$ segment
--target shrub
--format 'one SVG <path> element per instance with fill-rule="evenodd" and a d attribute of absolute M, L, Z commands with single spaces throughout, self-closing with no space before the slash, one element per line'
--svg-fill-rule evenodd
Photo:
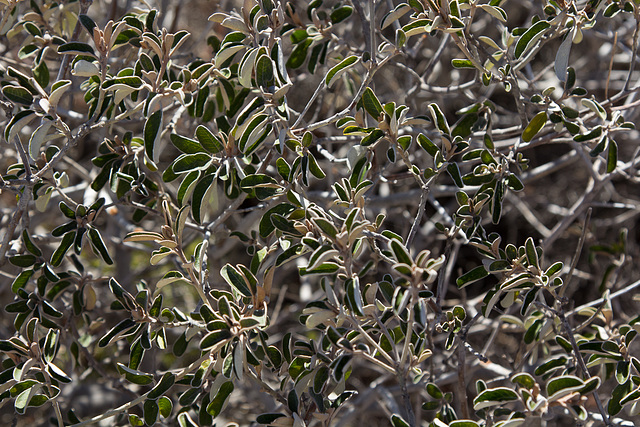
<path fill-rule="evenodd" d="M 0 79 L 4 114 L 0 188 L 3 209 L 0 257 L 3 302 L 0 395 L 7 422 L 64 425 L 113 424 L 327 426 L 350 425 L 437 426 L 632 425 L 640 410 L 640 363 L 634 338 L 638 332 L 638 217 L 637 71 L 640 1 L 444 1 L 372 2 L 250 0 L 217 9 L 211 2 L 160 2 L 159 11 L 146 4 L 90 1 L 2 0 Z"/>

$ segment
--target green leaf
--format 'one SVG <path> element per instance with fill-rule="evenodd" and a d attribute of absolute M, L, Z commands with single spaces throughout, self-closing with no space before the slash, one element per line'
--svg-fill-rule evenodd
<path fill-rule="evenodd" d="M 460 171 L 458 164 L 454 162 L 450 162 L 447 166 L 447 171 L 450 176 L 453 180 L 457 187 L 461 188 L 464 187 Z"/>
<path fill-rule="evenodd" d="M 475 68 L 472 61 L 467 59 L 452 59 L 451 62 L 452 66 L 459 69 L 462 68 L 471 68 L 471 69 Z"/>
<path fill-rule="evenodd" d="M 627 403 L 640 400 L 640 387 L 638 387 L 631 392 L 624 396 L 620 401 L 620 405 L 624 406 Z"/>
<path fill-rule="evenodd" d="M 221 413 L 223 409 L 228 398 L 234 389 L 234 385 L 232 381 L 227 381 L 221 385 L 216 395 L 207 406 L 206 410 L 209 414 L 215 418 Z"/>
<path fill-rule="evenodd" d="M 514 191 L 518 192 L 524 189 L 524 185 L 517 176 L 513 174 L 509 174 L 507 177 L 507 184 L 510 189 Z"/>
<path fill-rule="evenodd" d="M 512 389 L 504 387 L 497 387 L 499 388 L 488 389 L 481 392 L 473 401 L 474 406 L 473 407 L 477 412 L 478 410 L 493 406 L 500 405 L 507 402 L 519 400 L 518 394 Z"/>
<path fill-rule="evenodd" d="M 29 140 L 28 148 L 30 157 L 34 160 L 38 160 L 40 153 L 40 149 L 42 145 L 45 141 L 45 139 L 49 130 L 53 125 L 55 121 L 49 120 L 45 120 L 32 134 Z"/>
<path fill-rule="evenodd" d="M 121 77 L 118 77 L 106 80 L 102 85 L 102 88 L 106 90 L 115 90 L 131 88 L 134 89 L 140 89 L 143 84 L 143 82 L 141 78 L 137 76 L 125 76 Z"/>
<path fill-rule="evenodd" d="M 540 37 L 544 34 L 545 30 L 550 27 L 550 23 L 544 20 L 540 20 L 534 24 L 521 35 L 516 44 L 514 54 L 516 59 L 518 59 L 531 47 L 535 44 Z"/>
<path fill-rule="evenodd" d="M 333 24 L 336 24 L 343 21 L 348 18 L 352 14 L 353 10 L 353 7 L 347 5 L 336 8 L 330 15 L 330 18 Z"/>
<path fill-rule="evenodd" d="M 33 69 L 33 74 L 36 81 L 42 88 L 46 88 L 48 86 L 50 79 L 50 75 L 49 70 L 45 61 L 41 60 Z"/>
<path fill-rule="evenodd" d="M 288 372 L 292 379 L 297 379 L 300 374 L 304 371 L 304 359 L 301 357 L 295 357 L 290 363 L 289 365 Z"/>
<path fill-rule="evenodd" d="M 211 332 L 205 336 L 203 338 L 200 342 L 199 347 L 203 350 L 209 349 L 214 346 L 219 342 L 227 340 L 232 337 L 230 330 L 226 329 L 222 329 L 215 331 Z"/>
<path fill-rule="evenodd" d="M 507 21 L 507 13 L 501 8 L 497 6 L 493 5 L 493 1 L 491 4 L 486 4 L 478 5 L 479 9 L 480 8 L 500 21 L 504 23 L 508 22 Z"/>
<path fill-rule="evenodd" d="M 530 142 L 535 136 L 545 125 L 548 117 L 546 111 L 541 111 L 534 116 L 527 126 L 523 131 L 522 136 L 523 141 Z"/>
<path fill-rule="evenodd" d="M 580 389 L 584 386 L 584 381 L 575 376 L 566 375 L 565 375 L 551 379 L 546 386 L 548 398 L 551 401 L 557 400 Z"/>
<path fill-rule="evenodd" d="M 542 328 L 543 324 L 542 319 L 538 319 L 532 323 L 528 328 L 525 333 L 523 339 L 526 344 L 530 344 L 531 343 L 539 338 L 539 334 Z"/>
<path fill-rule="evenodd" d="M 141 339 L 139 338 L 132 343 L 129 354 L 129 362 L 128 367 L 131 369 L 136 370 L 139 366 L 142 361 L 144 355 L 145 349 L 141 344 Z"/>
<path fill-rule="evenodd" d="M 25 270 L 20 273 L 15 279 L 12 284 L 11 287 L 13 293 L 17 293 L 18 289 L 23 288 L 34 273 L 34 270 L 29 269 L 31 270 Z"/>
<path fill-rule="evenodd" d="M 93 37 L 93 29 L 98 26 L 96 24 L 90 17 L 85 14 L 81 14 L 77 17 L 80 22 L 85 28 L 91 37 Z"/>
<path fill-rule="evenodd" d="M 405 3 L 401 3 L 386 14 L 381 21 L 380 25 L 380 29 L 384 29 L 403 16 L 407 13 L 412 10 L 411 6 Z"/>
<path fill-rule="evenodd" d="M 533 389 L 536 384 L 536 382 L 532 375 L 525 372 L 514 375 L 511 379 L 512 382 L 530 390 Z"/>
<path fill-rule="evenodd" d="M 157 401 L 152 399 L 147 399 L 143 405 L 143 417 L 145 422 L 149 427 L 155 424 L 157 420 L 159 412 L 159 407 Z"/>
<path fill-rule="evenodd" d="M 292 388 L 288 394 L 287 399 L 288 407 L 292 413 L 298 413 L 299 409 L 299 399 L 297 394 L 295 388 Z"/>
<path fill-rule="evenodd" d="M 200 152 L 201 153 L 190 154 L 186 154 L 182 155 L 176 159 L 172 166 L 174 173 L 180 173 L 189 172 L 198 169 L 206 169 L 211 162 L 211 156 L 208 154 Z"/>
<path fill-rule="evenodd" d="M 62 262 L 66 253 L 73 243 L 74 242 L 76 233 L 74 232 L 69 232 L 64 234 L 63 238 L 60 244 L 56 250 L 52 255 L 51 260 L 51 265 L 55 267 L 59 266 Z"/>
<path fill-rule="evenodd" d="M 311 44 L 312 44 L 313 40 L 308 38 L 302 42 L 296 45 L 288 59 L 286 65 L 291 68 L 295 69 L 300 67 L 304 62 L 306 58 L 308 49 Z"/>
<path fill-rule="evenodd" d="M 36 117 L 34 110 L 23 110 L 14 115 L 6 126 L 4 134 L 5 136 L 5 140 L 10 143 L 12 142 L 14 137 L 28 124 Z"/>
<path fill-rule="evenodd" d="M 85 43 L 77 42 L 69 42 L 71 43 L 66 43 L 59 46 L 57 50 L 59 54 L 64 54 L 85 55 L 91 56 L 97 58 L 93 49 L 91 46 Z"/>
<path fill-rule="evenodd" d="M 283 417 L 286 417 L 286 415 L 281 413 L 267 413 L 259 415 L 256 419 L 256 423 L 263 424 L 267 425 L 271 424 L 276 420 Z"/>
<path fill-rule="evenodd" d="M 254 174 L 246 177 L 240 182 L 240 186 L 244 191 L 249 192 L 254 191 L 255 197 L 259 200 L 267 200 L 277 195 L 282 191 L 282 187 L 272 178 L 268 175 Z"/>
<path fill-rule="evenodd" d="M 322 392 L 323 387 L 329 378 L 329 371 L 328 367 L 323 365 L 316 372 L 313 382 L 313 391 L 318 394 Z"/>
<path fill-rule="evenodd" d="M 331 362 L 330 367 L 332 370 L 332 376 L 335 381 L 339 382 L 343 379 L 346 372 L 347 367 L 350 361 L 351 361 L 352 355 L 348 354 L 343 354 L 338 357 Z"/>
<path fill-rule="evenodd" d="M 30 266 L 34 265 L 37 259 L 34 255 L 29 254 L 27 255 L 19 255 L 13 256 L 9 258 L 9 262 L 14 265 L 19 267 L 26 268 L 30 267 Z"/>
<path fill-rule="evenodd" d="M 169 136 L 172 143 L 177 149 L 186 154 L 193 154 L 198 153 L 203 151 L 201 145 L 196 141 L 173 133 Z"/>
<path fill-rule="evenodd" d="M 195 387 L 186 391 L 180 395 L 179 400 L 179 404 L 183 406 L 191 406 L 201 394 L 201 392 L 200 388 Z"/>
<path fill-rule="evenodd" d="M 365 136 L 361 141 L 361 145 L 364 146 L 369 146 L 374 144 L 378 141 L 385 136 L 385 132 L 379 129 L 374 129 L 369 135 Z"/>
<path fill-rule="evenodd" d="M 479 266 L 466 273 L 459 277 L 456 281 L 457 287 L 461 288 L 465 287 L 471 284 L 488 276 L 489 274 L 483 266 Z"/>
<path fill-rule="evenodd" d="M 436 125 L 441 132 L 448 135 L 450 134 L 450 129 L 444 114 L 440 108 L 436 103 L 431 103 L 428 107 L 430 113 Z"/>
<path fill-rule="evenodd" d="M 338 231 L 332 223 L 327 220 L 323 218 L 315 218 L 311 220 L 318 226 L 318 228 L 324 233 L 332 239 L 336 238 Z"/>
<path fill-rule="evenodd" d="M 238 148 L 247 156 L 257 149 L 259 143 L 263 141 L 266 135 L 272 129 L 268 114 L 257 114 L 245 125 L 240 128 L 241 132 L 238 143 Z"/>
<path fill-rule="evenodd" d="M 549 360 L 540 365 L 535 369 L 534 374 L 540 376 L 542 376 L 559 368 L 562 368 L 566 363 L 568 359 L 564 356 L 560 356 L 560 357 Z"/>
<path fill-rule="evenodd" d="M 196 128 L 196 137 L 200 143 L 204 148 L 206 150 L 212 154 L 217 154 L 223 150 L 224 146 L 222 143 L 206 126 L 201 125 Z"/>
<path fill-rule="evenodd" d="M 603 130 L 602 126 L 599 125 L 595 127 L 592 130 L 585 134 L 580 134 L 576 135 L 573 137 L 574 141 L 579 142 L 583 142 L 591 140 L 600 137 L 602 134 Z"/>
<path fill-rule="evenodd" d="M 295 206 L 289 203 L 280 203 L 267 211 L 263 215 L 259 225 L 259 232 L 261 236 L 265 238 L 271 234 L 276 229 L 275 225 L 271 222 L 271 216 L 274 214 L 278 214 L 283 216 L 288 215 L 295 210 Z"/>
<path fill-rule="evenodd" d="M 621 384 L 625 383 L 629 378 L 630 372 L 630 362 L 628 361 L 618 361 L 616 367 L 616 369 L 615 376 L 618 383 Z"/>
<path fill-rule="evenodd" d="M 539 261 L 538 256 L 533 238 L 530 237 L 526 239 L 525 245 L 526 255 L 528 264 L 537 268 L 539 268 Z"/>
<path fill-rule="evenodd" d="M 112 265 L 113 261 L 109 254 L 107 249 L 98 230 L 95 227 L 91 226 L 89 228 L 89 237 L 92 244 L 93 248 L 97 250 L 101 257 L 108 265 Z"/>
<path fill-rule="evenodd" d="M 616 415 L 622 410 L 622 406 L 621 402 L 624 397 L 628 395 L 631 390 L 632 386 L 632 381 L 627 381 L 626 383 L 617 385 L 613 390 L 611 394 L 611 398 L 608 403 L 607 408 L 607 413 L 612 416 Z"/>
<path fill-rule="evenodd" d="M 2 92 L 5 96 L 7 98 L 12 101 L 20 104 L 29 105 L 33 104 L 33 95 L 26 89 L 22 87 L 10 85 L 2 87 Z"/>
<path fill-rule="evenodd" d="M 44 346 L 42 347 L 42 351 L 45 361 L 48 363 L 52 362 L 57 352 L 58 341 L 59 339 L 60 331 L 56 329 L 50 329 L 47 333 Z"/>
<path fill-rule="evenodd" d="M 594 99 L 590 99 L 584 98 L 586 99 L 581 99 L 581 104 L 586 107 L 590 109 L 590 110 L 598 115 L 602 120 L 606 120 L 607 116 L 607 113 L 605 109 Z"/>
<path fill-rule="evenodd" d="M 607 159 L 607 173 L 611 173 L 616 170 L 617 164 L 617 154 L 618 150 L 617 143 L 613 139 L 609 138 L 608 150 Z"/>
<path fill-rule="evenodd" d="M 355 276 L 354 279 L 349 279 L 346 283 L 345 301 L 348 308 L 358 316 L 363 316 L 364 314 L 363 308 L 364 304 L 361 293 L 358 276 Z"/>
<path fill-rule="evenodd" d="M 163 396 L 158 399 L 159 412 L 163 418 L 167 418 L 170 416 L 173 406 L 172 400 L 165 396 Z"/>
<path fill-rule="evenodd" d="M 130 368 L 123 364 L 118 361 L 117 366 L 118 371 L 125 376 L 126 380 L 134 384 L 143 385 L 147 385 L 153 382 L 153 374 L 147 373 Z"/>
<path fill-rule="evenodd" d="M 572 352 L 572 348 L 571 344 L 568 340 L 563 337 L 559 335 L 555 336 L 555 340 L 563 349 L 563 350 L 569 354 Z"/>
<path fill-rule="evenodd" d="M 372 90 L 368 86 L 364 92 L 362 96 L 362 100 L 364 108 L 367 112 L 373 119 L 378 120 L 383 110 L 382 106 L 380 102 Z"/>
<path fill-rule="evenodd" d="M 202 172 L 199 170 L 194 170 L 186 175 L 179 187 L 177 194 L 177 201 L 180 206 L 184 206 L 186 202 L 192 195 L 196 185 L 201 176 Z"/>
<path fill-rule="evenodd" d="M 34 54 L 35 54 L 35 52 L 39 50 L 38 46 L 34 44 L 27 44 L 22 47 L 18 52 L 18 58 L 22 60 Z"/>
<path fill-rule="evenodd" d="M 325 83 L 327 87 L 331 87 L 347 70 L 353 66 L 358 62 L 360 58 L 355 55 L 351 55 L 345 59 L 335 66 L 330 69 L 325 78 Z"/>
<path fill-rule="evenodd" d="M 294 227 L 293 222 L 281 215 L 276 213 L 272 213 L 270 217 L 271 224 L 277 229 L 281 231 L 286 234 L 299 237 L 302 237 L 302 234 Z"/>
<path fill-rule="evenodd" d="M 193 191 L 192 202 L 192 208 L 193 216 L 196 222 L 202 223 L 202 208 L 206 206 L 209 202 L 212 194 L 215 189 L 215 174 L 210 174 L 204 176 L 196 185 Z"/>
<path fill-rule="evenodd" d="M 422 409 L 426 411 L 432 411 L 440 409 L 441 403 L 440 401 L 428 401 L 422 404 Z"/>
<path fill-rule="evenodd" d="M 255 69 L 255 76 L 257 84 L 262 87 L 267 88 L 273 85 L 274 74 L 273 63 L 271 59 L 268 55 L 261 55 L 256 62 Z"/>
<path fill-rule="evenodd" d="M 121 321 L 115 326 L 103 337 L 99 340 L 98 345 L 100 347 L 104 347 L 110 344 L 113 339 L 117 336 L 137 327 L 137 323 L 131 319 L 128 318 Z"/>
<path fill-rule="evenodd" d="M 242 274 L 234 267 L 230 264 L 227 264 L 221 268 L 220 272 L 222 276 L 225 280 L 231 287 L 239 292 L 244 296 L 251 297 L 252 293 L 246 280 Z"/>
<path fill-rule="evenodd" d="M 183 355 L 187 348 L 188 344 L 188 342 L 186 336 L 186 332 L 183 332 L 174 343 L 172 350 L 172 353 L 178 357 Z"/>
<path fill-rule="evenodd" d="M 418 135 L 417 140 L 420 146 L 429 154 L 433 157 L 435 157 L 440 151 L 440 149 L 425 135 L 421 133 L 421 134 Z"/>
<path fill-rule="evenodd" d="M 309 152 L 307 156 L 309 160 L 308 164 L 309 170 L 313 175 L 315 177 L 319 179 L 323 179 L 327 176 L 326 175 L 317 162 L 314 155 L 310 152 Z"/>
<path fill-rule="evenodd" d="M 144 128 L 144 139 L 145 151 L 147 155 L 152 161 L 156 162 L 157 158 L 154 157 L 154 153 L 155 145 L 159 135 L 159 131 L 162 123 L 162 110 L 158 110 L 150 115 L 145 123 Z"/>
<path fill-rule="evenodd" d="M 596 376 L 593 377 L 584 382 L 584 385 L 578 392 L 583 395 L 590 393 L 594 391 L 600 386 L 601 382 L 601 381 L 600 377 Z"/>
<path fill-rule="evenodd" d="M 180 427 L 199 427 L 191 418 L 187 412 L 183 412 L 178 415 L 178 423 Z"/>
<path fill-rule="evenodd" d="M 443 394 L 439 387 L 434 383 L 428 383 L 426 386 L 426 390 L 427 392 L 432 398 L 437 399 L 441 399 L 443 398 Z"/>
<path fill-rule="evenodd" d="M 175 381 L 175 377 L 174 373 L 166 372 L 157 384 L 146 396 L 150 399 L 156 399 L 163 395 L 167 391 L 172 387 Z"/>
<path fill-rule="evenodd" d="M 590 155 L 593 157 L 597 156 L 604 151 L 605 147 L 606 147 L 609 140 L 609 139 L 607 135 L 603 135 L 600 140 L 596 145 L 590 152 Z"/>
<path fill-rule="evenodd" d="M 397 29 L 396 32 L 395 40 L 396 46 L 398 49 L 402 49 L 406 43 L 406 41 L 407 37 L 405 32 L 401 29 Z"/>
<path fill-rule="evenodd" d="M 413 265 L 413 261 L 411 257 L 407 248 L 401 243 L 397 240 L 393 239 L 390 242 L 390 246 L 396 260 L 400 263 L 405 264 L 409 266 Z"/>
<path fill-rule="evenodd" d="M 396 414 L 392 414 L 390 418 L 392 426 L 395 427 L 410 427 L 410 424 L 401 417 L 400 415 Z"/>
<path fill-rule="evenodd" d="M 449 427 L 479 427 L 479 424 L 474 421 L 468 420 L 455 420 L 457 421 L 452 421 L 449 425 Z"/>

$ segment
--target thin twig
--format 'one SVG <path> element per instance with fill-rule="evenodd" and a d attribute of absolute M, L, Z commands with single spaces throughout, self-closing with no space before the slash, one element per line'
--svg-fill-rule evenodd
<path fill-rule="evenodd" d="M 420 223 L 424 215 L 425 211 L 427 198 L 429 191 L 429 187 L 425 185 L 422 190 L 419 203 L 418 210 L 415 217 L 408 235 L 405 241 L 408 249 L 415 236 L 420 225 Z"/>
<path fill-rule="evenodd" d="M 56 78 L 56 81 L 64 80 L 68 74 L 68 70 L 70 62 L 74 55 L 64 55 Z M 80 0 L 80 8 L 79 15 L 86 14 L 88 11 L 94 0 Z M 83 27 L 79 19 L 74 28 L 70 41 L 71 42 L 77 41 L 81 31 Z"/>
<path fill-rule="evenodd" d="M 560 320 L 565 333 L 571 344 L 575 356 L 584 376 L 588 379 L 592 377 L 591 376 L 578 347 L 574 337 L 573 332 L 565 316 L 563 307 L 561 307 L 557 314 Z M 607 426 L 611 426 L 608 416 L 597 393 L 597 389 L 592 392 L 593 396 L 599 411 L 603 418 L 603 420 Z"/>
<path fill-rule="evenodd" d="M 640 27 L 640 21 L 636 19 L 636 24 L 634 29 L 633 38 L 633 44 L 631 52 L 631 56 L 627 78 L 622 92 L 626 93 L 629 89 L 629 87 L 634 70 L 637 56 L 638 44 L 638 38 Z"/>
<path fill-rule="evenodd" d="M 640 286 L 640 280 L 637 281 L 609 295 L 609 300 L 612 300 L 616 298 L 624 295 L 634 290 Z M 566 316 L 571 316 L 577 313 L 586 308 L 595 306 L 601 304 L 606 300 L 603 298 L 598 298 L 598 299 L 582 305 L 566 313 Z"/>
<path fill-rule="evenodd" d="M 353 99 L 346 108 L 330 117 L 320 121 L 308 125 L 300 129 L 296 129 L 297 132 L 311 131 L 315 130 L 337 121 L 342 118 L 347 116 L 360 99 L 365 90 L 368 86 L 377 70 L 383 67 L 388 61 L 394 57 L 397 53 L 393 53 L 372 67 L 367 73 L 358 91 L 353 98 Z"/>
<path fill-rule="evenodd" d="M 466 354 L 462 339 L 458 341 L 458 390 L 460 394 L 460 399 L 459 397 L 462 418 L 466 419 L 470 418 L 467 395 L 465 374 L 466 362 Z"/>
<path fill-rule="evenodd" d="M 589 224 L 592 212 L 592 208 L 588 207 L 584 222 L 583 227 L 582 233 L 572 260 L 569 272 L 565 280 L 564 286 L 560 289 L 559 294 L 560 297 L 563 297 L 570 282 L 576 267 L 581 254 Z"/>
<path fill-rule="evenodd" d="M 141 403 L 146 400 L 150 391 L 133 400 L 122 405 L 90 419 L 73 425 L 72 427 L 79 427 L 96 423 L 115 416 Z M 210 358 L 213 353 L 223 346 L 227 344 L 228 340 L 225 340 L 218 343 L 209 351 L 204 354 L 204 355 L 176 374 L 176 381 L 181 380 L 186 375 L 201 366 L 202 362 Z"/>
<path fill-rule="evenodd" d="M 551 231 L 550 235 L 543 241 L 543 250 L 547 250 L 561 235 L 569 226 L 588 204 L 595 194 L 596 190 L 600 188 L 602 184 L 602 181 L 596 185 L 593 179 L 590 179 L 587 188 L 580 198 L 574 203 L 570 210 L 570 214 L 566 216 L 559 222 L 554 227 Z"/>
<path fill-rule="evenodd" d="M 612 47 L 608 73 L 607 76 L 605 88 L 605 99 L 608 99 L 608 95 L 610 80 L 612 70 L 617 43 L 618 37 L 618 33 L 617 31 L 615 32 L 614 41 Z"/>

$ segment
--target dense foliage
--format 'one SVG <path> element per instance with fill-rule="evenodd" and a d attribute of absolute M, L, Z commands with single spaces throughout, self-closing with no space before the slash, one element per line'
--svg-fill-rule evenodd
<path fill-rule="evenodd" d="M 3 140 L 0 161 L 0 296 L 4 310 L 0 325 L 0 420 L 7 425 L 168 425 L 377 426 L 479 426 L 632 425 L 640 420 L 639 303 L 639 136 L 634 127 L 639 108 L 637 60 L 640 1 L 610 0 L 315 0 L 311 1 L 247 0 L 241 2 L 178 1 L 0 0 L 0 74 Z"/>

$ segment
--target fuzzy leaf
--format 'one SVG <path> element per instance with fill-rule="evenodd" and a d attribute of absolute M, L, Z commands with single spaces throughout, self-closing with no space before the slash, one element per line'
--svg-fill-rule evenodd
<path fill-rule="evenodd" d="M 351 55 L 329 70 L 325 78 L 325 83 L 327 87 L 331 87 L 347 70 L 353 66 L 358 62 L 360 58 L 355 55 Z"/>

